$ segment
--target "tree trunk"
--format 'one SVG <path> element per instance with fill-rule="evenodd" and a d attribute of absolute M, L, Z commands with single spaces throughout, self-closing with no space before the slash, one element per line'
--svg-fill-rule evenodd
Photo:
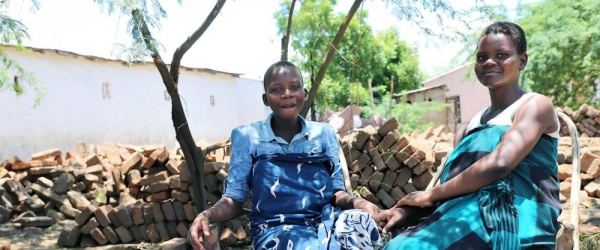
<path fill-rule="evenodd" d="M 283 61 L 287 61 L 288 59 L 288 47 L 290 38 L 292 23 L 292 21 L 294 10 L 296 0 L 292 0 L 288 17 L 288 20 L 286 34 L 283 38 L 282 45 L 282 49 L 281 60 Z"/>
<path fill-rule="evenodd" d="M 300 114 L 305 117 L 313 103 L 320 84 L 324 77 L 327 69 L 332 60 L 334 53 L 342 38 L 354 15 L 364 0 L 354 0 L 354 2 L 347 14 L 344 21 L 340 27 L 333 40 L 330 44 L 329 49 L 317 74 L 314 80 L 311 84 L 311 86 L 308 97 L 302 110 Z"/>

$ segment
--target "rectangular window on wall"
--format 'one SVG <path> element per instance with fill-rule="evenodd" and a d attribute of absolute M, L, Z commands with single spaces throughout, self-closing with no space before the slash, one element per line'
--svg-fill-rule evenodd
<path fill-rule="evenodd" d="M 110 90 L 110 83 L 106 82 L 105 81 L 102 85 L 102 95 L 103 99 L 111 99 Z"/>

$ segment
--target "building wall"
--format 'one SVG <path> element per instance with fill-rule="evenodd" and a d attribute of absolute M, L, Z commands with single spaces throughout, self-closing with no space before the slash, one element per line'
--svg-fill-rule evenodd
<path fill-rule="evenodd" d="M 420 102 L 429 102 L 446 103 L 445 91 L 446 87 L 444 84 L 439 86 L 432 86 L 429 88 L 418 91 L 410 92 L 404 95 L 400 100 L 401 101 L 413 103 Z M 426 123 L 432 122 L 436 125 L 446 124 L 453 133 L 454 124 L 448 124 L 448 115 L 451 114 L 453 109 L 449 108 L 443 111 L 437 112 L 431 112 L 427 114 L 423 118 L 423 122 Z"/>
<path fill-rule="evenodd" d="M 177 146 L 171 118 L 171 104 L 157 69 L 151 63 L 128 66 L 122 62 L 55 52 L 51 50 L 38 50 L 26 55 L 15 52 L 13 47 L 5 47 L 5 53 L 27 70 L 34 73 L 46 90 L 46 94 L 37 108 L 33 107 L 35 96 L 33 89 L 28 88 L 26 94 L 18 96 L 11 90 L 0 91 L 0 161 L 15 155 L 27 160 L 32 153 L 51 148 L 60 148 L 64 151 L 75 149 L 76 141 L 82 141 L 88 144 L 100 144 L 105 142 L 143 145 L 161 143 L 170 148 Z M 197 141 L 202 140 L 209 142 L 228 139 L 234 127 L 256 120 L 263 119 L 268 113 L 261 101 L 262 85 L 261 81 L 240 78 L 233 74 L 186 68 L 181 68 L 179 90 L 193 138 Z M 10 73 L 11 80 L 15 73 Z"/>
<path fill-rule="evenodd" d="M 487 88 L 480 84 L 474 73 L 471 65 L 466 65 L 464 66 L 423 83 L 423 87 L 430 87 L 443 84 L 446 85 L 446 98 L 458 96 L 460 100 L 460 106 L 459 104 L 461 123 L 464 123 L 468 121 L 480 111 L 491 105 Z"/>

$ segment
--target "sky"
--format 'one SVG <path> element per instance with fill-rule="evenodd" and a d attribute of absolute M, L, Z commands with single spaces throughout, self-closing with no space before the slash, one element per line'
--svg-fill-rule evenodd
<path fill-rule="evenodd" d="M 183 66 L 209 69 L 242 74 L 245 78 L 261 79 L 266 69 L 280 58 L 280 39 L 273 16 L 278 7 L 280 0 L 228 0 L 220 13 L 205 33 L 184 56 L 181 62 Z M 8 7 L 9 15 L 25 24 L 31 39 L 24 41 L 24 45 L 32 47 L 63 50 L 85 55 L 90 55 L 108 58 L 116 58 L 115 44 L 130 44 L 131 40 L 127 32 L 126 17 L 114 13 L 110 15 L 92 0 L 37 0 L 41 5 L 40 9 L 32 13 L 29 0 L 11 0 Z M 400 38 L 418 49 L 420 68 L 426 72 L 432 72 L 437 68 L 444 67 L 463 46 L 459 43 L 447 43 L 421 34 L 416 26 L 406 21 L 400 21 L 391 14 L 391 10 L 383 1 L 373 0 L 366 0 L 362 7 L 370 12 L 367 21 L 375 31 L 393 27 L 400 30 Z M 214 5 L 215 1 L 184 0 L 182 5 L 176 4 L 177 0 L 162 1 L 169 17 L 162 20 L 160 29 L 152 30 L 154 37 L 165 47 L 160 52 L 165 61 L 170 62 L 173 52 L 194 30 L 198 28 Z M 457 9 L 467 9 L 475 4 L 475 0 L 448 0 Z M 518 0 L 487 0 L 486 3 L 503 3 L 510 9 L 514 9 Z M 339 0 L 336 10 L 346 12 L 353 2 L 349 0 Z M 456 28 L 465 30 L 459 23 Z M 452 21 L 444 24 L 453 25 Z M 486 24 L 473 24 L 481 26 Z"/>

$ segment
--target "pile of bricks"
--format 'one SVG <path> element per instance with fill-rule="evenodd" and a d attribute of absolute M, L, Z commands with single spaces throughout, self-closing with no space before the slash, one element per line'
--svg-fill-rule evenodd
<path fill-rule="evenodd" d="M 87 147 L 82 143 L 77 145 L 77 150 L 67 152 L 64 156 L 59 149 L 53 149 L 33 154 L 30 160 L 23 160 L 15 157 L 0 163 L 0 222 L 10 221 L 21 227 L 47 227 L 64 220 L 71 220 L 75 222 L 63 228 L 57 241 L 58 247 L 87 247 L 100 245 L 135 242 L 159 242 L 187 236 L 188 227 L 197 214 L 193 203 L 189 169 L 180 149 L 168 150 L 162 145 L 139 146 L 125 145 L 91 145 Z M 221 197 L 223 180 L 227 177 L 228 161 L 222 149 L 206 156 L 204 168 L 207 205 L 211 206 Z M 245 236 L 238 232 L 235 236 Z"/>
<path fill-rule="evenodd" d="M 398 135 L 396 131 L 399 125 L 396 119 L 392 118 L 383 123 L 378 129 L 368 126 L 342 138 L 341 146 L 348 166 L 352 189 L 362 197 L 378 205 L 382 208 L 389 208 L 393 206 L 408 193 L 418 190 L 424 190 L 432 179 L 434 173 L 440 165 L 442 160 L 451 149 L 452 134 L 448 133 L 446 126 L 440 126 L 434 129 L 430 129 L 420 134 L 417 130 L 411 135 Z"/>
<path fill-rule="evenodd" d="M 574 111 L 568 107 L 560 108 L 557 110 L 561 111 L 571 118 L 575 124 L 581 137 L 600 137 L 600 111 L 593 107 L 586 104 L 582 104 L 578 109 Z M 560 134 L 564 136 L 569 136 L 569 131 L 565 124 L 562 124 Z"/>

